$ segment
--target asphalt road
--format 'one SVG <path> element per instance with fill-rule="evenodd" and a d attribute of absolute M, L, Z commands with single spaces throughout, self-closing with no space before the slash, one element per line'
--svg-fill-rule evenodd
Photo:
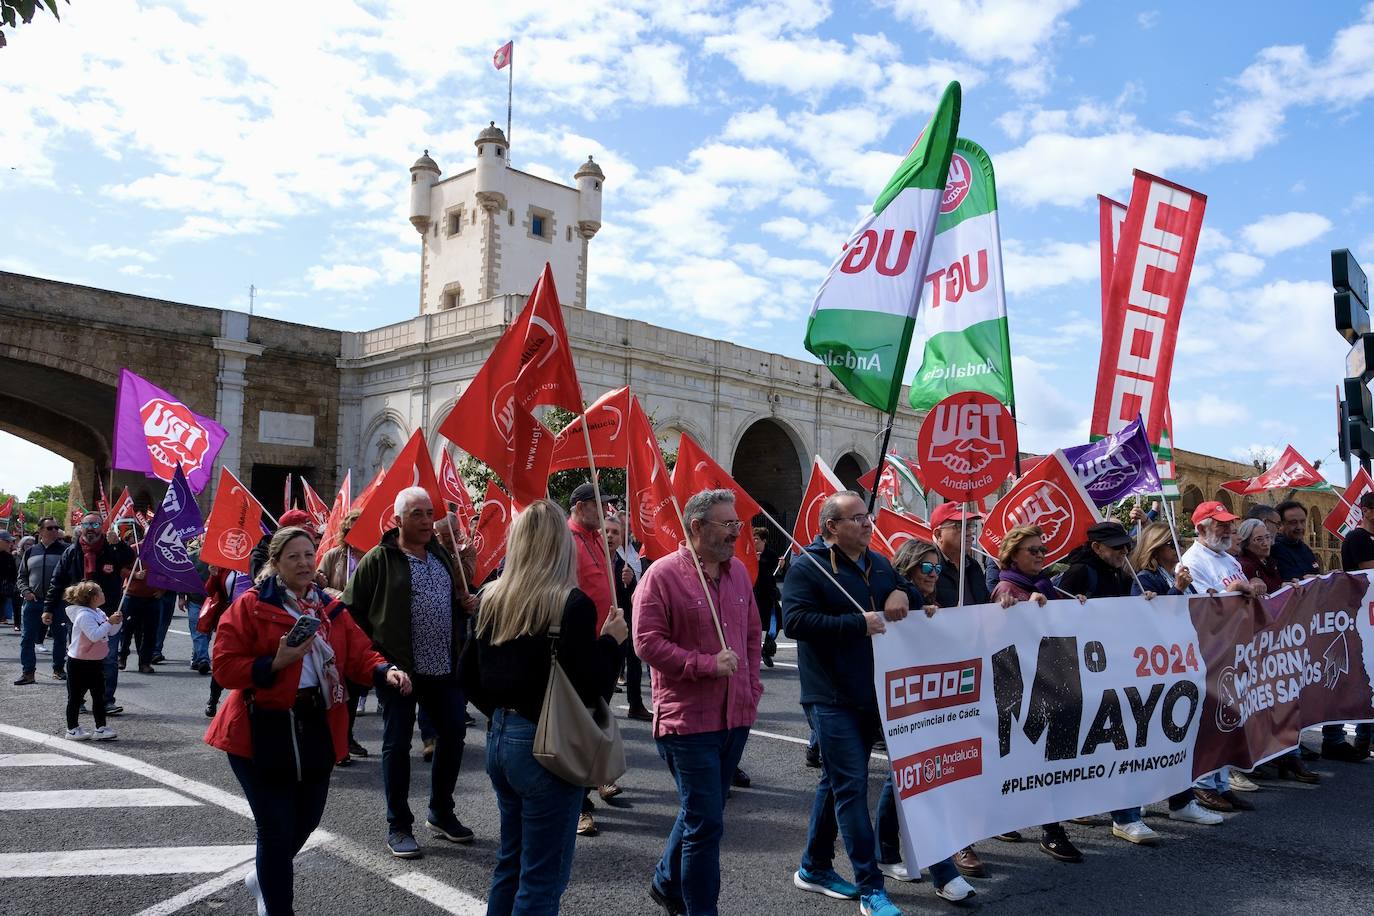
<path fill-rule="evenodd" d="M 154 676 L 122 671 L 118 697 L 127 714 L 112 720 L 118 741 L 74 744 L 60 739 L 66 685 L 48 678 L 50 657 L 39 655 L 39 685 L 14 688 L 20 639 L 6 626 L 0 639 L 0 916 L 112 916 L 181 913 L 250 916 L 256 911 L 240 880 L 252 856 L 253 826 L 223 755 L 202 744 L 209 679 L 187 669 L 191 645 L 180 616 L 167 640 L 167 661 Z M 1171 823 L 1155 805 L 1146 814 L 1164 842 L 1150 849 L 1112 839 L 1108 825 L 1067 828 L 1088 859 L 1079 866 L 1053 862 L 1031 844 L 980 843 L 992 876 L 974 882 L 979 894 L 962 909 L 1001 913 L 1355 913 L 1371 906 L 1369 806 L 1374 797 L 1374 765 L 1315 764 L 1322 786 L 1271 783 L 1251 797 L 1260 809 L 1211 828 Z M 413 863 L 394 860 L 387 854 L 379 768 L 381 720 L 371 704 L 356 726 L 359 739 L 374 755 L 335 773 L 322 828 L 296 862 L 296 909 L 299 914 L 397 914 L 480 913 L 498 841 L 495 803 L 484 772 L 484 722 L 470 732 L 457 802 L 459 817 L 476 831 L 476 843 L 460 847 L 418 833 L 426 857 Z M 784 646 L 777 667 L 762 673 L 768 693 L 743 760 L 754 787 L 736 791 L 727 811 L 720 912 L 730 914 L 836 914 L 857 912 L 857 905 L 800 892 L 790 883 L 804 839 L 816 772 L 802 765 L 806 726 L 799 708 L 794 653 Z M 630 770 L 622 780 L 626 792 L 611 804 L 598 803 L 599 837 L 579 839 L 572 883 L 563 899 L 563 913 L 604 915 L 655 912 L 645 890 L 676 809 L 676 793 L 643 723 L 623 721 Z M 928 883 L 887 885 L 895 902 L 907 913 L 950 912 Z M 422 818 L 428 783 L 416 738 L 412 806 Z M 874 759 L 872 799 L 875 803 L 884 761 Z"/>

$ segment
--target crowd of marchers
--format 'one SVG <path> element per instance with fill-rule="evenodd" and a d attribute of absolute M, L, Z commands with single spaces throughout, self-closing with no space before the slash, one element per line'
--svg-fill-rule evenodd
<path fill-rule="evenodd" d="M 719 856 L 730 789 L 751 784 L 740 764 L 780 632 L 795 640 L 803 711 L 812 736 L 803 763 L 819 770 L 805 841 L 792 880 L 798 890 L 856 902 L 863 916 L 898 916 L 884 881 L 919 881 L 920 871 L 904 862 L 891 773 L 870 807 L 868 758 L 883 738 L 873 676 L 872 637 L 909 614 L 959 613 L 960 606 L 1231 592 L 1260 596 L 1323 571 L 1306 542 L 1307 512 L 1299 502 L 1255 506 L 1243 520 L 1216 502 L 1203 502 L 1191 515 L 1197 536 L 1184 552 L 1170 526 L 1137 508 L 1130 525 L 1101 521 L 1055 571 L 1048 569 L 1042 531 L 1029 525 L 1008 531 L 994 559 L 975 550 L 979 516 L 952 503 L 931 512 L 932 541 L 908 540 L 890 560 L 870 548 L 874 522 L 862 497 L 850 491 L 831 495 L 820 505 L 816 540 L 782 557 L 770 549 L 768 528 L 745 529 L 731 490 L 699 491 L 682 506 L 686 540 L 676 552 L 651 563 L 638 553 L 612 497 L 582 484 L 566 508 L 542 499 L 518 513 L 509 530 L 504 563 L 483 583 L 472 582 L 475 551 L 452 515 L 437 512 L 424 488 L 405 489 L 395 499 L 393 527 L 366 553 L 344 543 L 316 557 L 319 532 L 295 509 L 257 545 L 248 574 L 203 565 L 206 595 L 176 596 L 148 587 L 136 558 L 137 522 L 108 530 L 100 515 L 83 516 L 69 541 L 55 519 L 43 518 L 31 539 L 0 532 L 0 610 L 22 635 L 19 686 L 35 683 L 38 654 L 50 655 L 53 677 L 67 680 L 67 739 L 112 740 L 119 674 L 135 653 L 139 675 L 154 675 L 173 610 L 184 605 L 194 640 L 192 668 L 210 676 L 205 742 L 224 753 L 258 823 L 256 865 L 245 881 L 263 915 L 293 913 L 293 861 L 323 817 L 332 769 L 369 753 L 353 736 L 353 719 L 374 690 L 382 719 L 381 776 L 388 850 L 399 859 L 423 855 L 408 801 L 413 733 L 418 722 L 431 785 L 423 826 L 437 840 L 464 844 L 474 838 L 453 804 L 472 704 L 486 717 L 486 770 L 499 811 L 499 849 L 486 900 L 491 914 L 555 913 L 570 878 L 577 838 L 598 835 L 593 796 L 608 800 L 623 791 L 617 783 L 577 786 L 553 772 L 535 749 L 553 678 L 565 679 L 589 710 L 624 690 L 630 718 L 651 722 L 654 744 L 679 790 L 680 808 L 645 891 L 666 914 L 715 914 L 720 894 Z M 1226 769 L 1167 799 L 1168 818 L 1207 826 L 1254 807 L 1248 798 L 1264 780 L 1321 781 L 1303 762 L 1307 755 L 1354 763 L 1370 754 L 1370 725 L 1365 722 L 1349 742 L 1341 725 L 1325 727 L 1320 751 L 1297 750 L 1249 773 Z M 971 845 L 929 868 L 935 894 L 954 903 L 969 898 L 987 869 Z M 1374 569 L 1374 493 L 1359 499 L 1365 521 L 1344 539 L 1343 569 Z M 1062 863 L 1084 861 L 1065 823 L 1035 825 L 1041 851 Z M 1110 812 L 1113 836 L 1138 845 L 1159 841 L 1138 807 Z M 760 564 L 753 578 L 735 554 L 738 538 L 753 536 Z M 835 869 L 837 840 L 842 840 L 852 878 Z M 988 839 L 1022 843 L 1022 830 Z M 96 727 L 88 732 L 78 720 L 89 711 Z"/>

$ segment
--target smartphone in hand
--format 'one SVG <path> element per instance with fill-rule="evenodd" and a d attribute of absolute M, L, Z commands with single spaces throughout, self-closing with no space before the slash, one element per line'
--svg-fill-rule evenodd
<path fill-rule="evenodd" d="M 295 624 L 286 636 L 286 645 L 293 648 L 301 645 L 314 635 L 320 624 L 319 618 L 303 616 L 296 620 Z"/>

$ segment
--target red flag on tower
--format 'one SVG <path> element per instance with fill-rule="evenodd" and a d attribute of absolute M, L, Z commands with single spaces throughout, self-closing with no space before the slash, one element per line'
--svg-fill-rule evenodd
<path fill-rule="evenodd" d="M 521 506 L 545 495 L 554 437 L 530 412 L 536 405 L 555 405 L 580 415 L 584 408 L 550 264 L 546 265 L 524 308 L 499 341 L 440 428 L 442 435 L 485 463 L 503 480 L 515 502 Z"/>
<path fill-rule="evenodd" d="M 493 55 L 493 64 L 496 70 L 500 70 L 505 68 L 511 63 L 513 52 L 513 40 L 508 42 L 496 50 Z"/>

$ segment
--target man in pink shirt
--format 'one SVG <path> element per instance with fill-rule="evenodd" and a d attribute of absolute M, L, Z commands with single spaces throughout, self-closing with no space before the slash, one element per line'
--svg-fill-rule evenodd
<path fill-rule="evenodd" d="M 689 545 L 657 561 L 646 572 L 634 595 L 634 639 L 636 652 L 655 672 L 652 687 L 655 744 L 676 782 L 682 804 L 650 886 L 650 895 L 667 913 L 716 914 L 720 885 L 719 856 L 725 800 L 764 690 L 760 679 L 761 627 L 749 574 L 733 554 L 741 528 L 732 490 L 703 490 L 690 498 L 683 511 Z M 692 552 L 701 562 L 699 574 Z"/>

